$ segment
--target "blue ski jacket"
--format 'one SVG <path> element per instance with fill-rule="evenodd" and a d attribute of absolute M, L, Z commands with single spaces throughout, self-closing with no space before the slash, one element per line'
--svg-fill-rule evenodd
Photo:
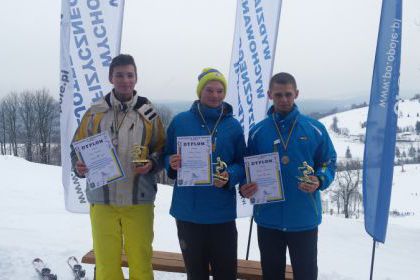
<path fill-rule="evenodd" d="M 230 104 L 223 102 L 223 115 L 217 127 L 213 136 L 213 143 L 216 143 L 216 148 L 212 155 L 212 163 L 216 162 L 217 156 L 227 163 L 227 171 L 229 175 L 229 180 L 224 188 L 217 188 L 214 186 L 189 186 L 178 187 L 175 181 L 170 212 L 172 216 L 179 220 L 196 223 L 205 224 L 212 224 L 228 222 L 236 219 L 236 191 L 234 186 L 244 179 L 243 157 L 246 147 L 242 128 L 239 123 L 232 115 L 232 108 Z M 221 112 L 221 108 L 209 108 L 195 101 L 192 105 L 189 111 L 183 112 L 175 116 L 168 128 L 165 150 L 165 166 L 169 177 L 176 180 L 177 174 L 169 165 L 169 157 L 177 152 L 177 137 L 182 136 L 199 136 L 210 135 L 206 125 L 212 132 Z M 203 122 L 198 110 L 199 106 L 206 123 Z"/>
<path fill-rule="evenodd" d="M 254 155 L 274 152 L 278 152 L 280 159 L 287 154 L 289 162 L 281 165 L 281 174 L 285 199 L 284 201 L 263 204 L 254 206 L 254 217 L 257 224 L 264 227 L 288 231 L 302 231 L 316 228 L 322 221 L 322 212 L 320 192 L 328 187 L 334 178 L 336 166 L 336 153 L 330 138 L 324 126 L 318 121 L 300 113 L 295 104 L 293 110 L 285 116 L 275 113 L 273 106 L 268 110 L 267 117 L 252 128 L 249 134 L 247 154 Z M 305 160 L 314 170 L 316 175 L 320 180 L 320 187 L 313 193 L 309 194 L 298 189 L 299 179 L 302 175 L 299 169 Z M 285 152 L 275 125 L 275 121 L 285 143 L 290 133 L 290 139 Z M 294 127 L 291 132 L 294 123 Z"/>

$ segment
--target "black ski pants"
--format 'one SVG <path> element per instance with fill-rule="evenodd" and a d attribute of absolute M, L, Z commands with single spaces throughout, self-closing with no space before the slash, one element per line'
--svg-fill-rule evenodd
<path fill-rule="evenodd" d="M 237 231 L 235 221 L 218 224 L 199 224 L 177 220 L 176 222 L 177 226 L 179 242 L 186 268 L 188 280 L 209 280 L 209 265 L 212 271 L 214 280 L 236 280 L 237 270 Z"/>
<path fill-rule="evenodd" d="M 296 232 L 289 232 L 258 226 L 258 241 L 261 257 L 261 263 L 264 280 L 281 280 L 285 279 L 286 256 L 286 248 L 288 248 L 295 280 L 316 280 L 318 275 L 317 258 L 318 227 L 312 230 Z"/>

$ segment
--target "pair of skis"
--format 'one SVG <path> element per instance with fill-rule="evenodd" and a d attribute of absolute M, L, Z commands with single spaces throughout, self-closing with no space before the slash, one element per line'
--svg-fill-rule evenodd
<path fill-rule="evenodd" d="M 34 268 L 38 275 L 41 280 L 57 280 L 57 276 L 56 274 L 52 274 L 51 269 L 44 263 L 42 259 L 38 258 L 35 258 L 32 262 Z M 78 261 L 76 257 L 72 256 L 68 258 L 67 262 L 73 274 L 74 278 L 74 280 L 88 280 L 85 276 L 86 272 L 82 267 Z"/>

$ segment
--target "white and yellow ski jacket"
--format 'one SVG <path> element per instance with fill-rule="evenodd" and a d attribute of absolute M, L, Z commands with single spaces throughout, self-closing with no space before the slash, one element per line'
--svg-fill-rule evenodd
<path fill-rule="evenodd" d="M 116 99 L 113 92 L 110 92 L 102 99 L 92 105 L 83 117 L 79 126 L 74 135 L 73 141 L 77 141 L 104 131 L 107 131 L 112 139 L 120 161 L 125 173 L 125 179 L 114 182 L 97 189 L 86 188 L 87 197 L 89 202 L 93 204 L 129 205 L 144 204 L 149 204 L 154 202 L 157 190 L 156 173 L 162 169 L 162 153 L 165 140 L 165 131 L 159 116 L 150 103 L 146 98 L 138 96 L 135 91 L 133 98 L 128 102 L 122 103 Z M 149 147 L 149 158 L 154 166 L 148 174 L 142 175 L 134 175 L 132 169 L 132 149 L 135 144 Z M 72 157 L 73 169 L 77 160 L 76 152 L 72 151 Z"/>

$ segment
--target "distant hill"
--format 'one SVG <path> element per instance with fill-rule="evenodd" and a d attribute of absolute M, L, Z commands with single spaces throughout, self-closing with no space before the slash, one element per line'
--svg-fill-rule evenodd
<path fill-rule="evenodd" d="M 297 99 L 297 103 L 300 109 L 303 113 L 311 115 L 316 118 L 318 116 L 323 117 L 319 120 L 326 126 L 330 133 L 338 154 L 338 158 L 344 158 L 348 146 L 353 158 L 362 160 L 364 148 L 365 123 L 367 118 L 368 106 L 354 109 L 352 107 L 357 107 L 367 101 L 360 97 L 344 99 L 336 100 L 330 99 L 326 100 L 316 99 Z M 417 156 L 410 156 L 410 148 L 412 155 L 414 147 L 419 158 L 420 154 L 420 136 L 415 133 L 416 122 L 420 121 L 420 98 L 402 99 L 399 104 L 398 130 L 397 139 L 397 143 L 398 151 L 396 156 L 400 155 L 400 159 L 404 161 L 411 160 Z M 191 105 L 192 101 L 156 101 L 156 105 L 165 105 L 172 111 L 173 115 L 189 109 Z M 331 130 L 331 126 L 335 117 L 339 120 L 337 124 L 340 131 L 337 133 Z"/>
<path fill-rule="evenodd" d="M 163 105 L 169 108 L 171 111 L 173 115 L 173 116 L 181 112 L 189 109 L 192 103 L 192 101 L 171 101 L 159 100 L 154 102 L 157 106 L 162 105 Z"/>
<path fill-rule="evenodd" d="M 333 111 L 339 112 L 351 109 L 351 106 L 361 104 L 368 101 L 367 98 L 359 97 L 352 97 L 354 98 L 331 99 L 297 99 L 296 102 L 300 109 L 303 113 L 312 115 L 316 113 L 323 114 L 328 112 Z"/>
<path fill-rule="evenodd" d="M 315 116 L 318 114 L 323 116 L 325 113 L 333 111 L 335 112 L 339 112 L 350 109 L 352 104 L 360 104 L 366 101 L 361 97 L 354 97 L 356 98 L 336 99 L 326 99 L 328 100 L 320 99 L 297 99 L 296 102 L 302 112 L 306 114 L 310 114 Z M 162 100 L 158 100 L 153 103 L 160 105 L 164 105 L 171 109 L 174 115 L 178 113 L 189 109 L 193 101 L 184 101 Z"/>
<path fill-rule="evenodd" d="M 319 120 L 326 126 L 330 134 L 339 158 L 344 158 L 348 146 L 353 158 L 363 159 L 365 128 L 368 111 L 368 106 L 330 115 Z M 420 99 L 407 99 L 399 101 L 398 118 L 398 122 L 397 145 L 398 151 L 395 156 L 402 160 L 409 160 L 420 157 L 420 136 L 416 132 L 416 123 L 420 121 Z M 332 129 L 334 118 L 336 121 L 336 132 Z M 413 148 L 415 152 L 413 155 Z"/>
<path fill-rule="evenodd" d="M 351 95 L 349 95 L 338 98 L 332 98 L 324 99 L 300 97 L 295 101 L 302 113 L 310 115 L 316 118 L 321 118 L 329 114 L 346 111 L 365 103 L 369 103 L 369 93 L 365 92 L 356 92 Z M 156 100 L 154 103 L 167 106 L 170 108 L 174 115 L 178 113 L 189 109 L 193 101 L 180 100 L 182 101 L 166 100 Z M 402 90 L 400 93 L 400 98 L 409 99 L 412 97 L 414 92 L 419 92 L 414 90 Z"/>

